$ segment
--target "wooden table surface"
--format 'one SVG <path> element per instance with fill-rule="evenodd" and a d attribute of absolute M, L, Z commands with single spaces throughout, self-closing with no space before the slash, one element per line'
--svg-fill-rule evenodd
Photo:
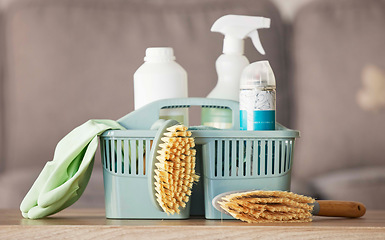
<path fill-rule="evenodd" d="M 237 220 L 206 220 L 198 217 L 185 220 L 120 220 L 106 219 L 102 209 L 78 209 L 70 208 L 48 218 L 36 220 L 23 219 L 19 211 L 15 209 L 0 209 L 0 239 L 75 239 L 155 239 L 231 239 L 355 239 L 385 239 L 385 211 L 369 211 L 361 218 L 356 219 L 321 217 L 313 217 L 313 222 L 303 223 L 248 224 Z"/>

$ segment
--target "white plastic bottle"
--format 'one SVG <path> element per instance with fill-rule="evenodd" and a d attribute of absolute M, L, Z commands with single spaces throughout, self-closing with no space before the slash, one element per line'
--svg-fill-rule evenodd
<path fill-rule="evenodd" d="M 246 130 L 250 131 L 259 130 L 275 130 L 276 114 L 276 83 L 274 74 L 268 61 L 259 61 L 251 64 L 243 70 L 240 82 L 240 107 L 239 105 L 240 113 L 240 130 Z"/>
<path fill-rule="evenodd" d="M 144 59 L 145 62 L 138 68 L 134 75 L 134 90 L 135 110 L 151 102 L 162 99 L 175 98 L 186 98 L 188 95 L 187 74 L 183 67 L 176 62 L 173 49 L 169 47 L 154 47 L 146 49 L 146 55 Z M 188 109 L 161 109 L 159 117 L 163 119 L 174 119 L 183 124 L 188 125 Z"/>
<path fill-rule="evenodd" d="M 210 93 L 207 97 L 209 98 L 228 99 L 236 101 L 239 101 L 239 83 L 241 74 L 243 70 L 249 63 L 248 59 L 244 55 L 244 39 L 248 37 L 252 39 L 254 45 L 259 52 L 264 55 L 265 53 L 260 41 L 257 29 L 270 27 L 270 19 L 262 17 L 235 15 L 225 15 L 217 20 L 213 25 L 211 29 L 212 32 L 219 32 L 225 35 L 223 46 L 223 53 L 218 58 L 216 62 L 216 68 L 218 76 L 218 82 L 214 89 Z M 232 113 L 230 109 L 203 108 L 201 119 L 203 125 L 224 129 L 232 128 Z"/>

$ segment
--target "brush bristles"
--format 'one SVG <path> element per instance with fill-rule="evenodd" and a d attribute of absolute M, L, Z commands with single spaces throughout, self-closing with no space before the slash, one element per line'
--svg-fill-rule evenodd
<path fill-rule="evenodd" d="M 307 222 L 311 221 L 313 205 L 309 205 L 309 203 L 314 203 L 315 200 L 309 197 L 296 194 L 291 192 L 277 191 L 248 191 L 250 192 L 237 193 L 228 195 L 222 198 L 222 201 L 218 202 L 222 209 L 223 209 L 235 218 L 251 223 L 268 222 Z"/>
<path fill-rule="evenodd" d="M 163 210 L 168 214 L 180 213 L 180 209 L 185 207 L 191 194 L 191 190 L 194 182 L 197 182 L 199 178 L 195 172 L 195 160 L 196 150 L 192 149 L 195 145 L 194 140 L 191 136 L 191 132 L 187 131 L 187 127 L 180 125 L 177 125 L 167 128 L 167 131 L 161 139 L 164 142 L 158 146 L 162 149 L 157 152 L 157 163 L 155 163 L 156 168 L 154 177 L 156 181 L 155 184 L 156 195 L 157 201 Z"/>

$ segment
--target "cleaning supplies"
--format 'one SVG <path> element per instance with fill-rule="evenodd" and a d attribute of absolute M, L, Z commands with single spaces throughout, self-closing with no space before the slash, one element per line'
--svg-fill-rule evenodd
<path fill-rule="evenodd" d="M 250 223 L 273 222 L 308 222 L 312 221 L 311 216 L 312 216 L 311 212 L 313 209 L 315 200 L 313 198 L 292 193 L 293 192 L 277 191 L 267 191 L 255 190 L 253 191 L 227 192 L 215 197 L 212 203 L 219 211 L 223 211 L 237 219 Z"/>
<path fill-rule="evenodd" d="M 250 223 L 273 222 L 308 222 L 312 221 L 311 216 L 314 215 L 320 216 L 356 218 L 364 215 L 366 211 L 366 207 L 360 202 L 341 201 L 325 200 L 316 200 L 310 197 L 284 191 L 274 191 L 252 190 L 250 191 L 237 191 L 227 192 L 217 195 L 212 202 L 213 206 L 219 211 L 230 215 L 236 218 Z"/>
<path fill-rule="evenodd" d="M 146 55 L 144 59 L 145 63 L 138 68 L 134 75 L 134 88 L 135 110 L 151 102 L 162 99 L 173 98 L 187 98 L 188 94 L 187 79 L 187 73 L 175 60 L 173 49 L 169 47 L 154 47 L 146 49 Z M 188 125 L 188 110 L 180 108 L 181 109 L 161 109 L 159 114 L 161 119 L 174 119 L 181 123 Z"/>
<path fill-rule="evenodd" d="M 154 139 L 154 146 L 151 151 L 150 156 L 152 163 L 149 185 L 150 190 L 156 199 L 158 205 L 162 210 L 168 214 L 180 213 L 180 208 L 184 208 L 189 200 L 193 184 L 198 181 L 199 177 L 195 174 L 195 160 L 196 150 L 194 149 L 195 143 L 190 131 L 187 131 L 187 127 L 178 123 L 177 121 L 171 119 L 164 122 L 158 126 L 158 122 L 154 123 L 159 128 Z"/>
<path fill-rule="evenodd" d="M 124 128 L 118 122 L 111 120 L 89 120 L 66 135 L 57 145 L 55 151 L 53 160 L 48 162 L 24 198 L 20 206 L 23 218 L 35 219 L 42 218 L 58 212 L 74 203 L 80 198 L 86 187 L 92 173 L 94 157 L 98 144 L 98 135 L 109 129 L 116 129 L 123 130 Z"/>
<path fill-rule="evenodd" d="M 275 130 L 276 108 L 276 83 L 273 71 L 268 61 L 259 61 L 249 65 L 243 70 L 240 82 L 239 98 L 240 110 L 240 129 L 252 131 L 255 130 Z"/>
<path fill-rule="evenodd" d="M 242 71 L 249 63 L 248 59 L 244 56 L 244 39 L 250 37 L 255 47 L 263 56 L 265 52 L 260 41 L 257 29 L 266 28 L 270 28 L 270 19 L 262 17 L 235 15 L 227 15 L 218 19 L 213 25 L 211 29 L 212 32 L 219 32 L 225 35 L 223 46 L 223 54 L 219 56 L 216 62 L 216 68 L 218 75 L 218 83 L 208 96 L 208 98 L 231 99 L 229 100 L 239 101 L 239 82 Z M 232 124 L 232 112 L 228 109 L 202 108 L 202 115 L 201 119 L 203 125 L 225 129 L 231 128 Z"/>

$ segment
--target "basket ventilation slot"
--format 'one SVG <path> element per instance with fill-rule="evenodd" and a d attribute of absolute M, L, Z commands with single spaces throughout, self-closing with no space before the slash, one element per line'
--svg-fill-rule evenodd
<path fill-rule="evenodd" d="M 266 176 L 275 176 L 284 174 L 290 170 L 291 166 L 293 146 L 293 140 L 216 140 L 208 144 L 209 150 L 211 154 L 210 159 L 214 158 L 211 175 L 215 177 L 243 177 Z"/>
<path fill-rule="evenodd" d="M 143 139 L 140 138 L 136 139 L 105 139 L 102 143 L 103 145 L 101 149 L 103 150 L 102 155 L 102 160 L 104 168 L 109 171 L 118 174 L 128 175 L 145 176 L 146 174 L 146 163 L 148 160 L 149 155 L 152 141 L 148 139 Z"/>

